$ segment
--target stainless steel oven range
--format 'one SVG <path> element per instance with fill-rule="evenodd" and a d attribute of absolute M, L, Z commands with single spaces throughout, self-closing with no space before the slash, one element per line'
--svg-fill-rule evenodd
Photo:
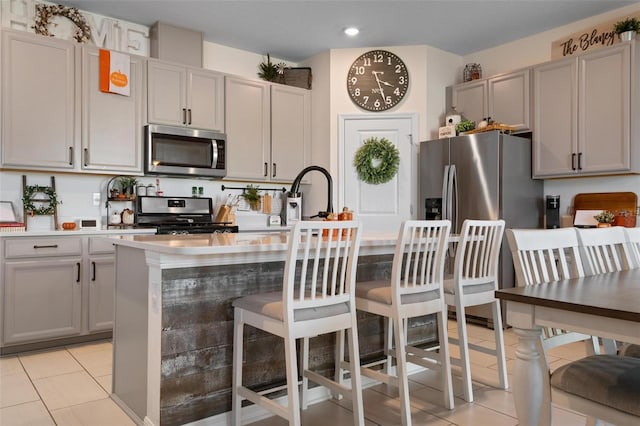
<path fill-rule="evenodd" d="M 188 197 L 167 197 L 139 196 L 136 201 L 137 205 L 137 221 L 138 227 L 151 228 L 157 228 L 157 234 L 191 234 L 214 233 L 238 233 L 238 227 L 229 223 L 213 222 L 213 206 L 211 198 Z"/>

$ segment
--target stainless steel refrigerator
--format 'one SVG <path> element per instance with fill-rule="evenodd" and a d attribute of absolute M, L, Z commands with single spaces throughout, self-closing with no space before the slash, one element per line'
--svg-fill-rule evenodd
<path fill-rule="evenodd" d="M 497 131 L 422 142 L 420 143 L 420 189 L 421 219 L 449 219 L 452 223 L 452 233 L 459 233 L 464 219 L 496 220 L 505 219 L 507 228 L 542 228 L 543 192 L 543 181 L 531 179 L 531 143 L 529 139 L 501 134 Z M 506 237 L 502 243 L 499 271 L 499 288 L 509 288 L 515 285 L 514 269 Z M 467 309 L 468 315 L 482 319 L 491 317 L 489 308 L 482 307 Z"/>

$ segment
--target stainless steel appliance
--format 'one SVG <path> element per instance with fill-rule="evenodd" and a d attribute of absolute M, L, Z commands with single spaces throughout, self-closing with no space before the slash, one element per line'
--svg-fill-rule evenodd
<path fill-rule="evenodd" d="M 151 174 L 214 177 L 221 178 L 226 176 L 226 138 L 224 134 L 206 130 L 184 127 L 157 125 L 146 125 L 145 130 L 145 174 Z"/>
<path fill-rule="evenodd" d="M 505 220 L 507 228 L 539 228 L 542 224 L 543 181 L 531 179 L 531 143 L 528 139 L 506 135 L 495 131 L 471 135 L 421 142 L 420 147 L 420 189 L 421 217 L 427 219 L 449 219 L 452 223 L 452 233 L 458 233 L 465 219 L 494 220 L 501 218 Z M 499 288 L 509 288 L 515 285 L 514 268 L 506 239 L 502 243 L 499 276 Z M 490 309 L 480 309 L 468 310 L 469 315 L 490 319 Z"/>
<path fill-rule="evenodd" d="M 213 222 L 213 204 L 211 198 L 188 197 L 159 197 L 141 196 L 136 198 L 137 208 L 137 227 L 156 228 L 158 234 L 198 234 L 207 233 L 238 232 L 238 227 L 227 223 Z"/>

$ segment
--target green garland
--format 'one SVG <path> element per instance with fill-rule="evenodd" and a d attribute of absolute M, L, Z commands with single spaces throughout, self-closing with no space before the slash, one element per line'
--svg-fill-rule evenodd
<path fill-rule="evenodd" d="M 57 195 L 54 189 L 47 186 L 34 185 L 32 186 L 26 186 L 24 192 L 22 200 L 25 211 L 29 212 L 33 215 L 50 215 L 54 213 L 56 205 L 60 204 L 61 202 L 57 200 Z M 34 195 L 39 193 L 45 194 L 48 198 L 48 200 L 34 200 Z M 35 207 L 34 202 L 48 202 L 48 205 L 40 207 Z"/>
<path fill-rule="evenodd" d="M 397 173 L 400 160 L 398 148 L 385 138 L 381 138 L 379 141 L 377 137 L 372 137 L 365 140 L 364 144 L 356 151 L 353 164 L 356 168 L 359 178 L 363 181 L 370 184 L 381 184 L 390 181 Z M 374 167 L 374 160 L 379 160 L 380 164 Z"/>

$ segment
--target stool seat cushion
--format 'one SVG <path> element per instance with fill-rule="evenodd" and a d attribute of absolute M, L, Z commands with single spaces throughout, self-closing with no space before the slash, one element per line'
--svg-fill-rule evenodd
<path fill-rule="evenodd" d="M 491 282 L 473 285 L 469 285 L 463 286 L 463 290 L 464 294 L 472 294 L 488 292 L 495 290 L 495 285 L 493 281 Z M 453 279 L 446 279 L 443 284 L 444 292 L 450 294 L 455 294 L 455 283 Z"/>
<path fill-rule="evenodd" d="M 283 296 L 282 292 L 271 292 L 246 296 L 235 300 L 232 306 L 252 312 L 258 313 L 280 321 L 284 321 L 284 311 Z M 349 307 L 347 303 L 339 303 L 331 305 L 300 309 L 294 311 L 294 321 L 303 321 L 330 317 L 349 312 Z"/>
<path fill-rule="evenodd" d="M 640 417 L 640 358 L 622 357 L 615 355 L 594 355 L 570 363 L 559 368 L 551 374 L 551 386 L 567 393 L 579 396 L 585 399 Z"/>
<path fill-rule="evenodd" d="M 357 298 L 369 300 L 388 305 L 392 305 L 392 291 L 391 282 L 384 280 L 377 281 L 357 282 L 355 288 L 355 294 Z M 401 295 L 401 304 L 408 304 L 426 302 L 436 300 L 439 298 L 439 292 L 435 291 L 425 291 L 421 292 L 411 293 Z"/>

